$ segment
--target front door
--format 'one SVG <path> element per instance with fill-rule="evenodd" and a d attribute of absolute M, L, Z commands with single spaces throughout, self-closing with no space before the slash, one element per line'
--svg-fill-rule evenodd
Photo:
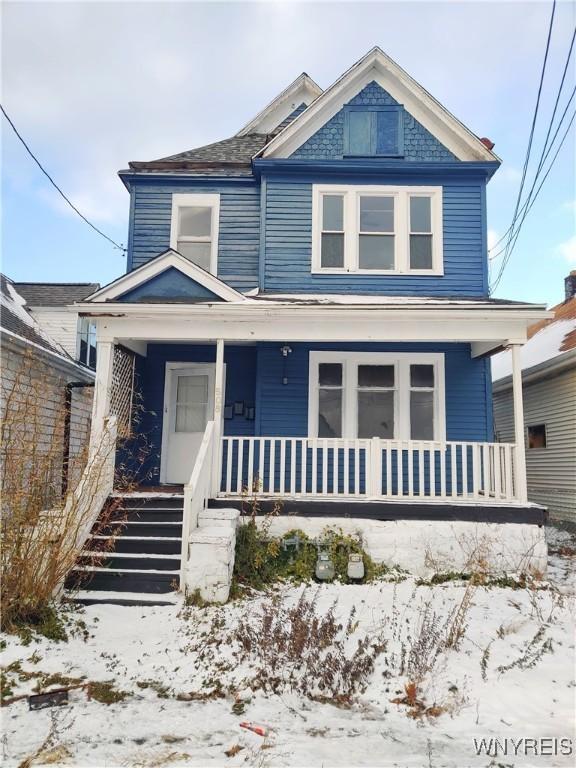
<path fill-rule="evenodd" d="M 166 376 L 161 465 L 161 478 L 164 483 L 188 483 L 207 423 L 214 416 L 214 386 L 215 364 L 174 364 L 168 363 L 166 369 Z"/>

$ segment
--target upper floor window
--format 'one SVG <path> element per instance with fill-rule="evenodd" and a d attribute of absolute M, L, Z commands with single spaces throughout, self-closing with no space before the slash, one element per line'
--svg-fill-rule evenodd
<path fill-rule="evenodd" d="M 219 194 L 172 194 L 172 213 L 170 247 L 177 251 L 198 266 L 216 275 L 217 267 L 218 232 L 219 216 Z"/>
<path fill-rule="evenodd" d="M 84 317 L 79 318 L 77 356 L 78 360 L 89 367 L 95 369 L 96 365 L 96 325 L 90 318 Z"/>
<path fill-rule="evenodd" d="M 443 274 L 442 243 L 442 187 L 394 187 L 313 185 L 313 219 L 312 272 L 328 273 L 348 272 L 378 274 Z"/>
<path fill-rule="evenodd" d="M 361 156 L 381 156 L 395 157 L 403 155 L 403 111 L 401 106 L 358 106 L 345 107 L 344 140 L 344 155 Z"/>

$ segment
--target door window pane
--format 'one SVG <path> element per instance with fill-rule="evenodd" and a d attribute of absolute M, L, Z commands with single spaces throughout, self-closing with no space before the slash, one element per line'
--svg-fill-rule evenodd
<path fill-rule="evenodd" d="M 318 437 L 337 438 L 342 436 L 342 389 L 319 389 L 319 396 Z"/>
<path fill-rule="evenodd" d="M 196 242 L 178 241 L 177 246 L 178 252 L 185 257 L 198 266 L 207 271 L 210 271 L 211 251 L 211 242 Z"/>
<path fill-rule="evenodd" d="M 394 197 L 367 196 L 360 196 L 360 232 L 394 232 Z"/>
<path fill-rule="evenodd" d="M 370 438 L 374 437 L 389 438 L 394 438 L 394 391 L 380 391 L 360 390 L 358 394 L 358 438 Z"/>
<path fill-rule="evenodd" d="M 342 363 L 323 363 L 319 365 L 319 384 L 322 386 L 335 386 L 337 387 L 342 385 Z"/>
<path fill-rule="evenodd" d="M 322 199 L 323 201 L 323 231 L 343 231 L 343 195 L 324 195 Z"/>
<path fill-rule="evenodd" d="M 394 235 L 359 235 L 359 269 L 380 269 L 385 270 L 394 268 Z"/>
<path fill-rule="evenodd" d="M 434 388 L 434 366 L 430 364 L 420 365 L 422 364 L 410 365 L 410 378 L 412 387 L 425 387 Z"/>
<path fill-rule="evenodd" d="M 431 198 L 427 197 L 410 197 L 410 232 L 431 233 Z"/>
<path fill-rule="evenodd" d="M 206 427 L 207 419 L 206 415 L 207 407 L 205 404 L 198 404 L 190 405 L 185 404 L 176 406 L 176 414 L 175 431 L 192 433 L 203 432 Z"/>
<path fill-rule="evenodd" d="M 211 231 L 211 225 L 212 209 L 209 207 L 179 207 L 179 236 L 210 237 Z"/>
<path fill-rule="evenodd" d="M 411 439 L 418 440 L 434 440 L 434 404 L 433 406 L 434 394 L 432 390 L 412 390 L 410 396 L 410 410 L 411 432 Z"/>
<path fill-rule="evenodd" d="M 344 234 L 331 234 L 323 233 L 321 243 L 321 267 L 326 268 L 343 268 L 344 264 Z"/>
<path fill-rule="evenodd" d="M 432 260 L 432 235 L 410 235 L 410 269 L 431 269 L 433 265 Z"/>
<path fill-rule="evenodd" d="M 361 387 L 394 387 L 395 377 L 395 370 L 393 365 L 358 365 L 358 385 Z"/>
<path fill-rule="evenodd" d="M 208 397 L 208 376 L 204 375 L 183 375 L 178 376 L 177 389 L 177 404 L 198 403 L 207 403 Z"/>

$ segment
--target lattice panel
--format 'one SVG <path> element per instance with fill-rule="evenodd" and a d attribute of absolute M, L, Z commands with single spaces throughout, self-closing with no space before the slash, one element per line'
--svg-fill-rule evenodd
<path fill-rule="evenodd" d="M 117 416 L 118 437 L 128 437 L 131 432 L 135 364 L 135 355 L 123 347 L 115 346 L 114 352 L 110 404 L 110 413 Z"/>

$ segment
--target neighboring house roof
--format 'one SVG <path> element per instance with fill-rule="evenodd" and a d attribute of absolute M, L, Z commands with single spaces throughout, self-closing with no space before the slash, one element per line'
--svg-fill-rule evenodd
<path fill-rule="evenodd" d="M 29 307 L 60 307 L 70 305 L 77 301 L 80 301 L 100 288 L 100 283 L 49 283 L 13 282 L 12 284 L 17 292 L 25 301 Z"/>
<path fill-rule="evenodd" d="M 25 345 L 30 345 L 58 358 L 60 364 L 64 364 L 93 377 L 93 372 L 74 360 L 62 347 L 45 332 L 33 316 L 27 311 L 25 299 L 16 288 L 16 284 L 4 275 L 0 273 L 0 330 L 8 336 Z"/>
<path fill-rule="evenodd" d="M 521 350 L 521 365 L 524 373 L 532 373 L 534 369 L 546 370 L 556 363 L 573 358 L 576 366 L 576 295 L 550 309 L 554 316 L 531 325 L 528 330 L 528 340 Z M 494 356 L 492 360 L 492 378 L 494 382 L 499 382 L 512 374 L 511 352 L 505 351 Z"/>

